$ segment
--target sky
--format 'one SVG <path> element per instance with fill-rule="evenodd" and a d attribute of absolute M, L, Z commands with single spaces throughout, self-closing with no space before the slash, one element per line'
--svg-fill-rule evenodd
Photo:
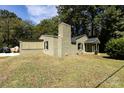
<path fill-rule="evenodd" d="M 41 20 L 53 17 L 57 15 L 57 11 L 56 6 L 50 5 L 0 5 L 0 9 L 5 9 L 9 11 L 14 12 L 16 15 L 24 20 L 30 20 L 35 24 L 41 23 L 40 22 Z"/>

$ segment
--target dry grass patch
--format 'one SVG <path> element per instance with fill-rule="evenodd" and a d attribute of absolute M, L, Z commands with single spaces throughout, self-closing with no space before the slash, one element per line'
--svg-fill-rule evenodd
<path fill-rule="evenodd" d="M 97 55 L 89 55 L 85 54 L 82 55 L 68 56 L 62 59 L 49 56 L 45 55 L 39 51 L 27 51 L 19 56 L 6 58 L 3 62 L 0 62 L 0 77 L 2 77 L 0 80 L 0 87 L 94 87 L 107 77 L 112 73 L 118 69 L 118 68 L 124 64 L 123 60 L 117 60 L 104 58 L 103 56 L 107 56 L 105 54 Z M 121 70 L 120 72 L 113 77 L 108 80 L 102 85 L 99 87 L 124 87 L 124 85 L 121 83 L 124 82 L 123 76 L 124 78 L 124 75 Z M 116 82 L 112 82 L 110 81 L 115 81 L 116 78 Z"/>

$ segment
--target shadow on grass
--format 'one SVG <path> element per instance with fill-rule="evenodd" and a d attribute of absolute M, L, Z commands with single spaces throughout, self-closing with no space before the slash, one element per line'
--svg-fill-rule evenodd
<path fill-rule="evenodd" d="M 124 60 L 124 57 L 116 58 L 116 57 L 104 56 L 103 57 L 103 58 L 110 59 L 120 60 Z"/>
<path fill-rule="evenodd" d="M 122 69 L 124 68 L 124 66 L 123 64 L 120 68 L 115 71 L 102 81 L 94 87 L 97 88 L 99 87 L 110 78 L 113 76 Z"/>
<path fill-rule="evenodd" d="M 94 87 L 97 88 L 99 87 L 110 78 L 120 71 L 120 70 L 124 68 L 124 65 L 122 65 L 122 66 L 112 73 L 102 81 Z M 116 58 L 110 57 L 109 55 L 107 56 L 103 56 L 103 58 L 109 59 L 120 60 L 124 60 L 124 57 Z"/>

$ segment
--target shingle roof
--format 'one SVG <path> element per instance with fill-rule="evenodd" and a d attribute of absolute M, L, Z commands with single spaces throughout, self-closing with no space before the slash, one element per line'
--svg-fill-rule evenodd
<path fill-rule="evenodd" d="M 98 38 L 89 38 L 89 39 L 84 42 L 87 43 L 95 43 L 93 44 L 97 43 L 100 44 L 100 42 Z"/>

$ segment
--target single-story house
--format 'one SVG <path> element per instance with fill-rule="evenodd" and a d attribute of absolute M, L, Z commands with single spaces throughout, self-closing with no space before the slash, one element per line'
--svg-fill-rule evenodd
<path fill-rule="evenodd" d="M 67 24 L 62 22 L 62 23 L 59 24 L 58 31 L 58 36 L 46 35 L 41 35 L 39 39 L 41 40 L 43 44 L 42 43 L 43 47 L 42 45 L 43 49 L 43 52 L 46 54 L 54 56 L 61 57 L 69 55 L 79 54 L 81 53 L 92 52 L 99 51 L 99 46 L 100 42 L 98 38 L 97 37 L 95 38 L 88 38 L 88 36 L 86 34 L 71 38 L 71 26 Z"/>

